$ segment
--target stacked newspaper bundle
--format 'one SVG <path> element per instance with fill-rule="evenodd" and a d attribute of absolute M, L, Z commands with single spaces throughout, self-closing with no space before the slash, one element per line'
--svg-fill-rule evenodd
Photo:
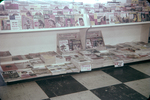
<path fill-rule="evenodd" d="M 9 51 L 0 51 L 0 62 L 7 62 L 12 61 L 12 57 Z"/>
<path fill-rule="evenodd" d="M 41 57 L 41 58 L 45 63 L 45 65 L 55 64 L 56 62 L 56 57 L 54 56 L 49 55 L 51 54 L 44 55 L 46 54 L 42 54 Z"/>
<path fill-rule="evenodd" d="M 91 71 L 91 61 L 85 59 L 82 55 L 78 54 L 79 55 L 70 56 L 72 57 L 71 62 L 73 64 L 80 70 L 83 71 Z"/>
<path fill-rule="evenodd" d="M 66 67 L 66 72 L 69 73 L 76 72 L 80 72 L 80 71 L 74 64 L 70 63 L 66 63 L 67 69 Z"/>
<path fill-rule="evenodd" d="M 62 66 L 64 66 L 64 64 L 54 64 L 52 65 L 48 65 L 46 66 L 49 71 L 50 69 L 50 71 L 52 74 L 53 75 L 65 74 L 66 73 L 66 69 L 61 67 Z"/>

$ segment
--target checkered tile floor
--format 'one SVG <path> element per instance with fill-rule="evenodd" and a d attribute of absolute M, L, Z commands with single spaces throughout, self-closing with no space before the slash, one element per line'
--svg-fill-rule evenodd
<path fill-rule="evenodd" d="M 123 67 L 116 68 L 112 67 L 96 70 L 90 72 L 86 72 L 77 74 L 74 74 L 62 77 L 54 78 L 45 78 L 38 80 L 40 79 L 33 81 L 28 81 L 16 83 L 8 85 L 4 84 L 0 76 L 0 98 L 3 100 L 147 100 L 150 94 L 150 62 L 145 62 L 141 63 L 137 63 L 135 64 L 127 65 Z"/>

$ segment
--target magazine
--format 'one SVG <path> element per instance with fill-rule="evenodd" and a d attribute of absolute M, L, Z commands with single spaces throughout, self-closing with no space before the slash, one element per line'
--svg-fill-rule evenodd
<path fill-rule="evenodd" d="M 32 69 L 32 70 L 37 76 L 44 75 L 51 75 L 50 71 L 46 68 L 40 69 L 36 68 L 38 69 Z"/>
<path fill-rule="evenodd" d="M 27 78 L 36 77 L 36 75 L 30 68 L 28 69 L 18 69 L 17 71 L 20 77 L 23 78 Z"/>
<path fill-rule="evenodd" d="M 89 14 L 90 24 L 91 25 L 96 25 L 97 19 L 97 14 Z"/>
<path fill-rule="evenodd" d="M 5 0 L 5 9 L 8 10 L 13 9 L 17 9 L 15 10 L 19 9 L 19 7 L 17 3 L 10 2 L 6 2 Z"/>
<path fill-rule="evenodd" d="M 116 20 L 116 18 L 114 14 L 115 13 L 109 13 L 109 24 L 115 24 Z"/>
<path fill-rule="evenodd" d="M 29 56 L 33 59 L 39 59 L 40 57 L 40 53 L 29 53 Z"/>
<path fill-rule="evenodd" d="M 44 20 L 44 18 L 43 11 L 39 10 L 41 11 L 32 11 L 33 19 L 34 25 L 34 29 L 40 29 L 45 27 Z"/>
<path fill-rule="evenodd" d="M 65 27 L 70 27 L 75 26 L 74 17 L 73 15 L 65 15 Z"/>
<path fill-rule="evenodd" d="M 82 49 L 82 45 L 80 40 L 77 40 L 73 39 L 72 42 L 73 46 L 73 50 L 76 51 L 81 50 Z"/>
<path fill-rule="evenodd" d="M 0 51 L 0 57 L 4 57 L 11 56 L 10 52 L 8 51 Z"/>
<path fill-rule="evenodd" d="M 16 64 L 7 64 L 5 65 L 1 65 L 2 70 L 4 71 L 8 71 L 17 70 L 18 68 L 14 65 Z"/>
<path fill-rule="evenodd" d="M 4 11 L 4 5 L 0 4 L 0 11 Z"/>
<path fill-rule="evenodd" d="M 16 55 L 18 56 L 12 56 L 12 61 L 20 60 L 24 60 L 23 59 L 21 55 Z"/>
<path fill-rule="evenodd" d="M 48 14 L 44 14 L 44 18 L 45 28 L 52 28 L 56 27 L 55 16 L 53 15 Z"/>
<path fill-rule="evenodd" d="M 55 16 L 56 26 L 57 27 L 65 27 L 65 16 L 63 15 L 59 16 Z"/>
<path fill-rule="evenodd" d="M 28 16 L 22 15 L 22 29 L 34 29 L 33 19 L 32 16 Z"/>
<path fill-rule="evenodd" d="M 33 67 L 30 62 L 24 62 L 20 63 L 15 63 L 16 67 L 19 69 L 20 69 L 33 68 Z"/>
<path fill-rule="evenodd" d="M 12 30 L 21 30 L 22 29 L 21 26 L 21 20 L 10 20 L 11 31 Z"/>
<path fill-rule="evenodd" d="M 18 79 L 19 77 L 18 73 L 16 72 L 18 71 L 6 71 L 2 73 L 2 75 L 5 81 L 9 80 Z"/>
<path fill-rule="evenodd" d="M 68 40 L 59 40 L 59 45 L 60 51 L 64 52 L 68 52 L 69 50 Z"/>
<path fill-rule="evenodd" d="M 83 19 L 83 14 L 78 15 L 80 14 L 75 14 L 74 17 L 75 22 L 75 26 L 85 26 L 84 17 Z"/>
<path fill-rule="evenodd" d="M 96 25 L 101 25 L 106 24 L 106 14 L 104 13 L 98 13 L 97 16 L 97 20 Z"/>
<path fill-rule="evenodd" d="M 41 10 L 41 5 L 39 4 L 29 4 L 29 7 L 31 11 L 35 11 L 34 10 L 36 11 Z"/>
<path fill-rule="evenodd" d="M 1 20 L 1 30 L 11 30 L 10 20 Z"/>

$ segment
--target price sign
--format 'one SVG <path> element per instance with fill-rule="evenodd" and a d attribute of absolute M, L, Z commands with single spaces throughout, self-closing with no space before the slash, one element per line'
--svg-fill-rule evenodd
<path fill-rule="evenodd" d="M 91 71 L 91 65 L 90 64 L 88 65 L 81 65 L 81 71 Z"/>
<path fill-rule="evenodd" d="M 124 66 L 124 61 L 116 61 L 114 66 L 116 67 L 120 67 Z"/>

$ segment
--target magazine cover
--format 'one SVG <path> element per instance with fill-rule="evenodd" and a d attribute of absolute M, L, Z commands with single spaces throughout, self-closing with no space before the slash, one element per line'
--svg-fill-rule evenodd
<path fill-rule="evenodd" d="M 121 12 L 120 15 L 122 22 L 123 23 L 129 23 L 129 17 L 128 12 Z"/>
<path fill-rule="evenodd" d="M 18 56 L 12 56 L 12 61 L 20 60 L 24 60 L 23 59 L 21 55 L 16 55 Z"/>
<path fill-rule="evenodd" d="M 75 26 L 85 26 L 84 17 L 83 19 L 83 14 L 75 14 L 74 17 L 75 22 Z"/>
<path fill-rule="evenodd" d="M 53 14 L 54 15 L 65 15 L 63 13 L 63 9 L 54 9 L 52 10 Z"/>
<path fill-rule="evenodd" d="M 0 11 L 4 11 L 4 5 L 0 4 Z"/>
<path fill-rule="evenodd" d="M 114 13 L 115 19 L 115 24 L 117 24 L 122 23 L 121 14 L 120 12 L 116 12 Z"/>
<path fill-rule="evenodd" d="M 21 20 L 10 20 L 10 22 L 11 30 L 21 30 Z"/>
<path fill-rule="evenodd" d="M 90 24 L 91 25 L 96 25 L 97 19 L 97 14 L 89 14 Z"/>
<path fill-rule="evenodd" d="M 50 10 L 50 5 L 48 4 L 41 4 L 40 7 L 41 10 Z"/>
<path fill-rule="evenodd" d="M 48 14 L 44 14 L 44 20 L 45 28 L 55 28 L 56 26 L 55 16 L 53 15 Z"/>
<path fill-rule="evenodd" d="M 145 15 L 146 21 L 150 21 L 150 12 L 145 12 Z"/>
<path fill-rule="evenodd" d="M 27 62 L 23 62 L 21 63 L 15 63 L 16 67 L 19 69 L 21 69 L 32 68 L 34 67 L 30 64 L 32 63 Z"/>
<path fill-rule="evenodd" d="M 43 10 L 43 15 L 52 15 L 53 14 L 52 10 Z"/>
<path fill-rule="evenodd" d="M 86 46 L 87 50 L 88 48 L 92 48 L 91 40 L 90 39 L 86 39 Z"/>
<path fill-rule="evenodd" d="M 84 2 L 72 2 L 73 6 L 72 4 L 72 13 L 75 14 L 81 14 L 83 12 L 81 10 L 84 8 L 83 3 Z"/>
<path fill-rule="evenodd" d="M 35 11 L 41 10 L 41 5 L 39 4 L 29 4 L 29 7 L 31 11 L 37 10 Z"/>
<path fill-rule="evenodd" d="M 33 25 L 34 27 L 33 20 L 32 16 L 28 16 L 22 15 L 22 29 L 34 29 L 34 28 Z"/>
<path fill-rule="evenodd" d="M 141 15 L 141 21 L 146 21 L 146 19 L 145 12 L 142 12 Z"/>
<path fill-rule="evenodd" d="M 8 64 L 4 65 L 1 65 L 1 67 L 3 70 L 4 71 L 8 71 L 17 70 L 18 68 L 14 65 L 16 64 Z"/>
<path fill-rule="evenodd" d="M 19 75 L 21 78 L 25 78 L 36 77 L 36 75 L 30 68 L 28 69 L 18 69 L 17 71 Z"/>
<path fill-rule="evenodd" d="M 114 14 L 115 13 L 109 13 L 109 24 L 115 24 L 116 20 L 116 18 Z"/>
<path fill-rule="evenodd" d="M 59 45 L 60 51 L 64 52 L 68 52 L 69 50 L 68 40 L 59 40 Z"/>
<path fill-rule="evenodd" d="M 44 20 L 44 18 L 43 11 L 39 10 L 40 11 L 32 11 L 33 21 L 34 25 L 34 29 L 40 29 L 45 27 Z"/>
<path fill-rule="evenodd" d="M 65 15 L 65 27 L 71 27 L 75 26 L 74 17 L 73 15 Z"/>
<path fill-rule="evenodd" d="M 59 16 L 55 16 L 56 26 L 57 27 L 65 27 L 65 16 L 63 15 Z"/>
<path fill-rule="evenodd" d="M 97 20 L 96 25 L 101 25 L 106 24 L 106 14 L 104 13 L 98 13 L 97 16 Z"/>
<path fill-rule="evenodd" d="M 136 21 L 141 22 L 141 12 L 137 12 L 137 18 L 138 20 Z"/>
<path fill-rule="evenodd" d="M 10 21 L 11 20 L 1 20 L 1 30 L 11 30 Z"/>
<path fill-rule="evenodd" d="M 83 49 L 82 48 L 81 42 L 82 41 L 78 40 L 73 39 L 72 41 L 73 45 L 73 49 L 74 51 L 79 50 Z"/>
<path fill-rule="evenodd" d="M 19 10 L 22 11 L 29 11 L 30 10 L 29 5 L 30 4 L 26 4 L 22 3 L 20 4 L 19 5 Z"/>
<path fill-rule="evenodd" d="M 6 2 L 5 0 L 4 6 L 5 4 L 5 9 L 8 10 L 13 9 L 17 9 L 15 10 L 19 9 L 19 5 L 16 3 L 10 2 Z"/>
<path fill-rule="evenodd" d="M 18 71 L 6 71 L 2 73 L 2 75 L 5 81 L 11 79 L 18 79 L 19 77 L 19 76 L 17 72 Z"/>

